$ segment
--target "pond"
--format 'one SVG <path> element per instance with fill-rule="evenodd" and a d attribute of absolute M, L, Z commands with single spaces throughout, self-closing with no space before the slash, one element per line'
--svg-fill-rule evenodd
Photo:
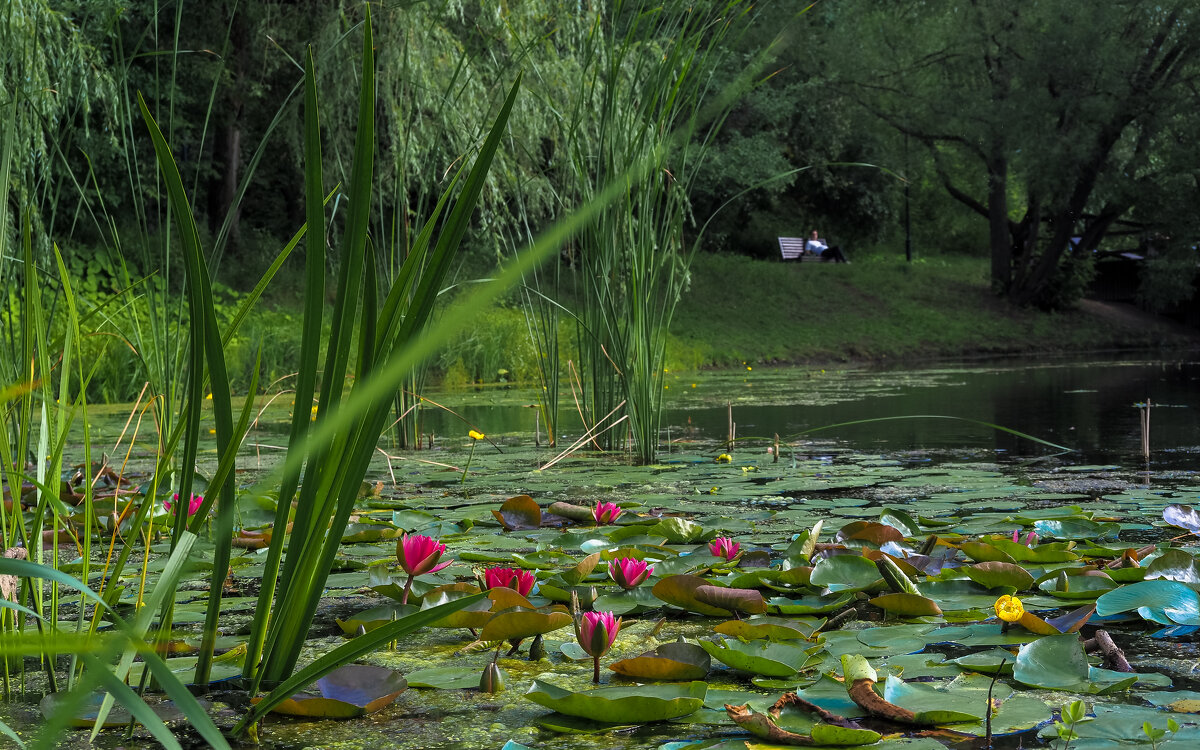
<path fill-rule="evenodd" d="M 967 741 L 981 747 L 989 689 L 1000 706 L 993 719 L 997 747 L 1028 747 L 1053 740 L 1055 710 L 1080 697 L 1090 713 L 1070 747 L 1100 750 L 1153 743 L 1140 727 L 1179 724 L 1157 747 L 1195 747 L 1200 730 L 1189 711 L 1200 696 L 1200 668 L 1194 634 L 1200 624 L 1200 563 L 1192 555 L 1194 538 L 1164 522 L 1163 510 L 1194 502 L 1200 490 L 1192 459 L 1200 444 L 1193 412 L 1200 363 L 1095 359 L 1036 363 L 1003 362 L 911 370 L 748 369 L 735 373 L 667 374 L 670 448 L 654 466 L 630 466 L 623 456 L 579 452 L 551 465 L 558 452 L 536 442 L 529 391 L 487 389 L 429 395 L 488 436 L 473 447 L 462 420 L 436 409 L 425 411 L 425 431 L 437 435 L 433 451 L 382 452 L 329 581 L 306 654 L 315 658 L 363 627 L 394 616 L 399 583 L 395 538 L 404 532 L 441 538 L 453 565 L 418 579 L 416 598 L 499 565 L 533 572 L 538 580 L 525 603 L 546 614 L 576 595 L 625 617 L 620 634 L 602 661 L 602 687 L 628 687 L 636 704 L 658 699 L 609 666 L 685 637 L 700 668 L 698 708 L 666 721 L 632 720 L 555 694 L 591 689 L 592 659 L 582 654 L 570 626 L 545 633 L 543 657 L 498 652 L 507 690 L 489 695 L 474 689 L 494 653 L 461 627 L 427 629 L 363 661 L 405 672 L 411 685 L 395 704 L 365 718 L 336 722 L 270 717 L 260 733 L 267 748 L 763 748 L 732 722 L 725 703 L 764 711 L 787 689 L 888 737 L 879 748 L 930 750 Z M 1125 676 L 1090 665 L 1078 637 L 1032 632 L 1046 624 L 1021 620 L 1002 632 L 993 605 L 1002 594 L 1016 593 L 1027 611 L 1047 619 L 1102 601 L 1108 628 L 1138 674 Z M 954 709 L 917 728 L 878 720 L 846 698 L 843 657 L 866 657 L 886 699 L 922 711 Z M 263 566 L 261 554 L 249 550 L 235 558 L 221 625 L 233 644 L 243 634 Z M 277 429 L 291 407 L 278 401 L 265 410 L 246 455 L 266 467 L 278 453 Z M 641 559 L 656 567 L 650 579 L 624 593 L 604 571 L 617 556 Z M 261 494 L 245 492 L 238 514 L 246 528 L 271 522 Z M 618 519 L 598 526 L 568 514 L 610 501 L 624 508 Z M 211 696 L 218 722 L 228 727 L 244 699 L 219 690 Z M 177 610 L 195 619 L 204 592 L 189 584 L 177 596 Z M 1151 400 L 1151 461 L 1143 461 L 1139 402 Z M 94 426 L 106 443 L 120 434 L 125 419 L 118 408 Z M 36 702 L 26 697 L 3 709 L 8 722 L 32 721 Z M 827 425 L 912 415 L 960 417 L 969 421 L 926 418 L 849 425 L 802 434 Z M 903 565 L 904 583 L 881 573 L 880 549 Z M 545 524 L 516 507 L 504 504 L 519 494 L 532 497 Z M 708 546 L 716 536 L 741 545 L 732 562 Z M 981 423 L 998 425 L 1072 449 L 1070 453 Z M 792 731 L 810 732 L 812 720 L 786 713 Z M 1000 657 L 1018 666 L 991 685 Z M 731 410 L 740 442 L 724 447 Z M 696 586 L 743 591 L 730 600 Z M 579 434 L 579 425 L 566 424 L 560 443 Z"/>
<path fill-rule="evenodd" d="M 812 438 L 835 441 L 857 450 L 974 449 L 1028 455 L 1044 453 L 1038 445 L 979 423 L 999 425 L 1075 449 L 1088 462 L 1124 461 L 1141 450 L 1140 403 L 1153 403 L 1150 431 L 1154 462 L 1187 462 L 1200 447 L 1200 424 L 1195 417 L 1200 398 L 1200 361 L 1173 361 L 1130 358 L 1046 358 L 1037 361 L 1003 360 L 917 369 L 863 369 L 755 368 L 737 372 L 666 374 L 667 395 L 664 424 L 670 437 L 696 436 L 718 440 L 727 437 L 730 406 L 738 437 L 793 437 L 805 430 L 885 417 L 939 414 L 975 422 L 916 419 L 853 425 L 811 433 Z M 497 433 L 534 432 L 533 391 L 487 388 L 433 395 L 472 424 Z M 428 411 L 424 431 L 446 436 L 464 432 L 461 422 L 448 413 Z M 561 397 L 565 433 L 569 436 L 581 430 L 570 396 Z"/>

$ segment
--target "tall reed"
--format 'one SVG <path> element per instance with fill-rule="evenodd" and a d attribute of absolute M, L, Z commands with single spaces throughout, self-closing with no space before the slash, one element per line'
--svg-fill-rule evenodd
<path fill-rule="evenodd" d="M 614 3 L 607 16 L 597 18 L 583 56 L 577 97 L 562 124 L 576 193 L 565 198 L 581 202 L 623 173 L 629 164 L 649 164 L 651 172 L 647 180 L 631 185 L 581 233 L 576 244 L 579 345 L 589 413 L 596 418 L 625 400 L 638 460 L 652 462 L 657 453 L 662 401 L 665 339 L 678 298 L 686 287 L 692 250 L 684 248 L 683 232 L 688 213 L 688 192 L 707 150 L 708 140 L 721 123 L 732 99 L 713 88 L 715 66 L 726 64 L 725 43 L 747 25 L 751 5 L 740 0 L 701 6 L 678 3 L 662 5 L 634 0 Z M 614 430 L 601 438 L 610 449 L 619 435 Z"/>
<path fill-rule="evenodd" d="M 293 672 L 365 473 L 384 429 L 397 380 L 392 380 L 386 398 L 370 397 L 360 418 L 349 424 L 337 423 L 345 383 L 353 376 L 347 399 L 374 386 L 372 378 L 397 376 L 391 366 L 425 327 L 449 266 L 460 244 L 520 85 L 514 85 L 457 196 L 457 179 L 440 197 L 381 304 L 376 300 L 377 275 L 367 251 L 374 157 L 375 68 L 369 12 L 364 27 L 358 126 L 349 192 L 349 212 L 342 240 L 339 277 L 330 339 L 327 346 L 315 433 L 327 426 L 322 441 L 311 438 L 307 419 L 295 418 L 289 441 L 289 458 L 282 475 L 282 491 L 258 611 L 253 627 L 245 673 L 252 686 L 284 680 Z M 315 290 L 323 289 L 323 215 L 319 124 L 314 63 L 310 54 L 306 62 L 305 112 L 306 122 L 306 201 L 308 208 L 308 278 Z M 317 341 L 307 334 L 320 331 L 323 294 L 306 294 L 304 346 L 300 373 L 316 372 Z M 298 384 L 294 414 L 306 416 L 315 388 L 306 380 Z M 302 466 L 306 481 L 299 486 L 293 530 L 286 534 L 292 493 L 299 483 Z"/>

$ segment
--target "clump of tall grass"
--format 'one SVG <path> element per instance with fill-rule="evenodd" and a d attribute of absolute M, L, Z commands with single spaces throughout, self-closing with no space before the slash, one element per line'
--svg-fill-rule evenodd
<path fill-rule="evenodd" d="M 597 16 L 582 54 L 575 94 L 561 123 L 566 163 L 574 188 L 560 197 L 569 203 L 587 200 L 627 171 L 629 164 L 648 164 L 647 179 L 627 184 L 617 200 L 605 207 L 581 232 L 568 252 L 576 270 L 571 279 L 579 306 L 575 311 L 586 418 L 593 422 L 626 406 L 636 454 L 642 462 L 652 462 L 658 450 L 666 336 L 678 300 L 688 283 L 688 269 L 694 249 L 685 246 L 683 232 L 689 216 L 688 194 L 715 129 L 719 127 L 733 97 L 714 89 L 713 70 L 728 63 L 725 43 L 749 23 L 750 4 L 740 0 L 699 6 L 674 3 L 663 5 L 632 1 L 614 3 L 608 13 Z M 546 302 L 556 291 L 538 287 L 530 300 L 530 330 L 550 355 L 557 346 L 549 337 L 556 327 L 558 308 Z M 601 434 L 602 445 L 612 448 L 621 436 L 612 431 Z M 547 391 L 557 393 L 557 373 L 546 371 Z"/>

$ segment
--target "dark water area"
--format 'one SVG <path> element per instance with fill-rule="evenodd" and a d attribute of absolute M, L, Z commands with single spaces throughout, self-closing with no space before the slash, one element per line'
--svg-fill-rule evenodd
<path fill-rule="evenodd" d="M 859 450 L 982 450 L 1022 457 L 1043 455 L 1055 449 L 981 423 L 1000 426 L 1075 450 L 1072 460 L 1089 463 L 1128 463 L 1142 458 L 1140 404 L 1150 401 L 1150 459 L 1157 468 L 1188 468 L 1199 450 L 1200 361 L 1102 358 L 1051 360 L 1009 360 L 914 369 L 846 369 L 755 368 L 733 373 L 667 374 L 663 439 L 727 437 L 731 407 L 738 437 L 827 440 Z M 480 429 L 501 433 L 534 431 L 534 392 L 489 390 L 450 392 L 435 397 Z M 444 412 L 428 411 L 423 429 L 445 435 L 466 431 L 458 419 Z M 578 434 L 581 428 L 569 393 L 561 398 L 565 438 Z M 862 424 L 845 423 L 920 415 L 957 418 L 892 419 Z"/>

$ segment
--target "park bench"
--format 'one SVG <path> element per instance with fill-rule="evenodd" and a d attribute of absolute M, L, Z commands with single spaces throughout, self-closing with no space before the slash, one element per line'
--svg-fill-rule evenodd
<path fill-rule="evenodd" d="M 805 252 L 805 248 L 807 240 L 801 237 L 778 237 L 782 260 L 786 261 L 805 262 L 819 262 L 824 260 L 822 257 Z"/>

